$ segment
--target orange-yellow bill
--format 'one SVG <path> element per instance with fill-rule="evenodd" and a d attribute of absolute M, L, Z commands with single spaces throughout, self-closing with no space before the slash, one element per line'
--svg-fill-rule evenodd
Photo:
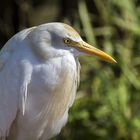
<path fill-rule="evenodd" d="M 95 55 L 105 60 L 115 63 L 117 63 L 116 60 L 111 57 L 111 56 L 104 52 L 94 47 L 83 41 L 79 42 L 78 44 L 78 41 L 75 45 L 75 47 L 79 50 L 83 52 L 91 55 Z"/>

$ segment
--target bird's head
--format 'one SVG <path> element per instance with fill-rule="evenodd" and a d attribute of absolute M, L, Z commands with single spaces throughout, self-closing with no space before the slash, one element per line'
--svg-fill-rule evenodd
<path fill-rule="evenodd" d="M 95 55 L 105 60 L 112 62 L 116 62 L 111 56 L 104 52 L 90 45 L 84 41 L 82 39 L 76 30 L 75 30 L 70 26 L 66 24 L 62 23 L 55 22 L 53 23 L 49 23 L 38 26 L 31 31 L 29 35 L 30 42 L 31 42 L 33 47 L 40 56 L 46 58 L 54 57 L 58 57 L 64 55 L 71 54 L 75 56 L 84 55 Z"/>

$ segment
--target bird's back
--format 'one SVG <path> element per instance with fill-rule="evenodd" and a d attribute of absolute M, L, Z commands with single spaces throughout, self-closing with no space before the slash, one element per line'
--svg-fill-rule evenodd
<path fill-rule="evenodd" d="M 11 125 L 15 118 L 17 114 L 18 108 L 18 104 L 19 96 L 17 90 L 18 92 L 20 78 L 20 74 L 17 68 L 17 66 L 16 64 L 18 60 L 16 58 L 15 60 L 13 59 L 15 54 L 15 49 L 20 46 L 17 45 L 27 36 L 27 35 L 30 29 L 26 29 L 16 35 L 9 40 L 2 49 L 0 53 L 0 139 L 2 136 L 3 140 L 9 133 Z"/>

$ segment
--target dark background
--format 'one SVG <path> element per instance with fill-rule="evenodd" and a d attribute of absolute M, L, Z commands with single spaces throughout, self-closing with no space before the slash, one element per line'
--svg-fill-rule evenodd
<path fill-rule="evenodd" d="M 140 140 L 140 0 L 1 0 L 0 5 L 0 48 L 4 45 L 9 38 L 19 31 L 25 28 L 49 22 L 59 21 L 67 23 L 73 26 L 81 35 L 84 40 L 105 51 L 114 57 L 118 63 L 114 65 L 92 57 L 79 58 L 82 66 L 81 73 L 81 82 L 75 103 L 70 112 L 68 124 L 63 129 L 60 135 L 53 139 L 62 140 Z"/>

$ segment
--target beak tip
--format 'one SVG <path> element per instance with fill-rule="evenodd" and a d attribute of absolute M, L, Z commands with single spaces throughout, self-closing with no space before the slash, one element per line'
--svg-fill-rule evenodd
<path fill-rule="evenodd" d="M 113 64 L 114 63 L 116 63 L 118 62 L 114 59 L 112 59 Z"/>

